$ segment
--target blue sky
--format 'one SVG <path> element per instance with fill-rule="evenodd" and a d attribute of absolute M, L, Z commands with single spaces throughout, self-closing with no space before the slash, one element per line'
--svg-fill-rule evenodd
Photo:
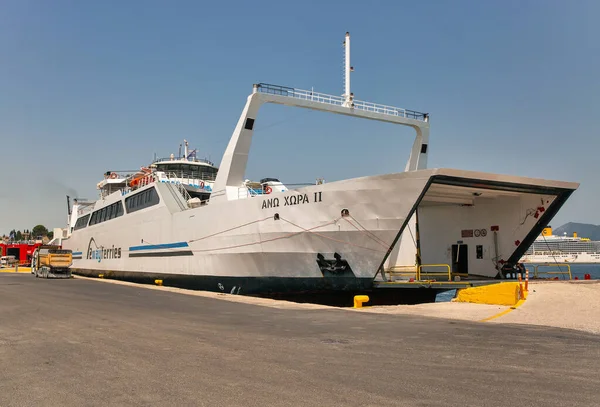
<path fill-rule="evenodd" d="M 134 169 L 148 164 L 155 154 L 163 157 L 176 152 L 183 139 L 218 163 L 254 82 L 265 82 L 335 94 L 342 94 L 342 42 L 346 30 L 352 35 L 352 89 L 356 98 L 426 112 L 431 114 L 430 167 L 447 167 L 581 182 L 581 187 L 561 211 L 552 225 L 573 221 L 600 224 L 597 212 L 600 145 L 597 126 L 600 108 L 599 3 L 591 1 L 311 1 L 293 2 L 271 1 L 104 1 L 100 2 L 3 0 L 0 6 L 0 149 L 2 168 L 0 195 L 0 233 L 41 223 L 51 228 L 65 225 L 67 194 L 91 199 L 96 197 L 95 186 L 106 170 Z M 248 178 L 277 177 L 288 183 L 312 182 L 318 177 L 333 180 L 403 170 L 413 138 L 412 130 L 349 118 L 277 106 L 265 106 L 258 117 L 247 174 Z"/>

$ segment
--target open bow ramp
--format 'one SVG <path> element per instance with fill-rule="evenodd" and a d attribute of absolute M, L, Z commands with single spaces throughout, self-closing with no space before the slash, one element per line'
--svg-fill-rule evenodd
<path fill-rule="evenodd" d="M 396 275 L 421 280 L 432 274 L 438 280 L 451 280 L 458 276 L 462 278 L 502 277 L 500 270 L 515 266 L 526 250 L 563 205 L 579 184 L 575 183 L 448 169 L 430 169 L 407 173 L 407 176 L 421 178 L 424 185 L 423 189 L 398 237 L 396 244 L 383 265 L 388 277 Z"/>

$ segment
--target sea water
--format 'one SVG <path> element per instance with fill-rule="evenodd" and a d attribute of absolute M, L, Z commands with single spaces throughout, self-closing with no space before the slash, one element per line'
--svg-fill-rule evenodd
<path fill-rule="evenodd" d="M 571 264 L 570 266 L 572 278 L 575 280 L 576 276 L 579 280 L 583 280 L 586 274 L 590 274 L 591 279 L 596 280 L 600 280 L 600 264 Z M 449 302 L 456 296 L 456 290 L 451 290 L 437 294 L 435 302 Z M 560 271 L 567 272 L 568 268 L 563 264 L 558 265 L 554 265 L 551 267 L 542 267 L 538 269 L 540 272 L 545 271 L 552 271 L 550 272 Z M 535 264 L 528 264 L 524 267 L 529 271 L 530 278 L 532 278 Z M 568 280 L 568 275 L 552 275 L 561 280 Z M 550 277 L 552 276 L 546 275 L 542 277 Z"/>

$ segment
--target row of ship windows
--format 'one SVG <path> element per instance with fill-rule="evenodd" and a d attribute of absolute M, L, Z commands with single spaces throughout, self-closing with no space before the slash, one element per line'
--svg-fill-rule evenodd
<path fill-rule="evenodd" d="M 74 231 L 80 229 L 110 220 L 123 215 L 124 214 L 122 202 L 118 201 L 106 207 L 97 210 L 78 219 L 74 227 Z M 154 187 L 148 189 L 130 196 L 125 199 L 125 206 L 128 214 L 157 204 L 161 201 L 160 200 Z"/>

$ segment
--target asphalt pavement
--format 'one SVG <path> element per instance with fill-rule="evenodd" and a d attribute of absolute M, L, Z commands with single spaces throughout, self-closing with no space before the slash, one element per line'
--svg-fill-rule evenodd
<path fill-rule="evenodd" d="M 303 406 L 599 406 L 600 394 L 600 336 L 566 329 L 467 322 L 414 316 L 365 313 L 333 308 L 320 310 L 280 309 L 82 279 L 58 280 L 37 279 L 28 274 L 0 274 L 0 406 Z"/>

